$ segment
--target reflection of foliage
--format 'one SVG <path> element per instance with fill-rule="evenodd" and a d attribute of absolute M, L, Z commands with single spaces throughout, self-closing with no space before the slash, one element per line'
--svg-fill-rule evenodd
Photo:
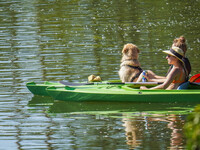
<path fill-rule="evenodd" d="M 184 129 L 185 127 L 185 132 L 187 139 L 187 148 L 193 150 L 200 150 L 200 105 L 197 105 L 197 106 L 194 111 L 194 112 L 189 115 L 187 119 L 187 124 L 186 122 Z"/>

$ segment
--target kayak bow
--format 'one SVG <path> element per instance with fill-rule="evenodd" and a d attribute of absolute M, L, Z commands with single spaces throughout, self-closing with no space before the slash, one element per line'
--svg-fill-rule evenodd
<path fill-rule="evenodd" d="M 45 96 L 49 96 L 49 95 L 46 90 L 47 87 L 54 86 L 59 86 L 63 87 L 66 86 L 62 84 L 57 82 L 51 82 L 45 81 L 47 82 L 37 84 L 34 82 L 30 82 L 26 84 L 27 87 L 32 94 L 36 95 Z"/>

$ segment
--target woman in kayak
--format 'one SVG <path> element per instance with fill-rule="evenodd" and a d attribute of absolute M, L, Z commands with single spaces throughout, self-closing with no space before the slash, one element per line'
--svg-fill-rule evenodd
<path fill-rule="evenodd" d="M 185 82 L 187 79 L 187 74 L 184 68 L 184 62 L 182 60 L 183 56 L 184 58 L 184 54 L 183 50 L 178 47 L 174 46 L 171 46 L 173 47 L 169 50 L 165 51 L 162 51 L 167 54 L 166 59 L 168 60 L 168 64 L 171 65 L 172 65 L 172 67 L 162 84 L 155 87 L 149 89 L 177 89 L 180 84 Z M 154 79 L 148 78 L 148 76 L 146 76 L 144 77 L 148 79 L 147 80 L 151 82 L 151 81 L 155 81 Z M 142 86 L 141 89 L 147 89 L 146 87 Z"/>
<path fill-rule="evenodd" d="M 184 55 L 183 59 L 184 63 L 185 66 L 183 66 L 187 69 L 185 69 L 187 73 L 187 75 L 188 77 L 191 71 L 191 66 L 189 61 L 185 56 L 186 50 L 187 52 L 187 47 L 185 38 L 183 36 L 179 36 L 181 37 L 174 39 L 172 46 L 174 46 L 178 47 L 183 50 Z M 159 76 L 155 74 L 155 73 L 150 70 L 147 70 L 148 78 L 149 79 L 153 82 L 165 82 L 166 78 L 166 77 L 172 68 L 172 64 L 169 68 L 167 73 L 166 76 Z M 141 81 L 143 76 L 141 74 L 137 81 L 138 82 L 140 82 Z"/>

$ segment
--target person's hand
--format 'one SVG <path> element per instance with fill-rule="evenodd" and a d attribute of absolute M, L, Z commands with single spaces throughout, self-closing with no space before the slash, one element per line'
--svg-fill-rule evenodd
<path fill-rule="evenodd" d="M 140 89 L 149 89 L 147 87 L 143 86 L 141 86 Z"/>
<path fill-rule="evenodd" d="M 148 80 L 146 81 L 150 81 L 150 79 L 148 75 L 149 74 L 146 74 L 142 76 Z"/>

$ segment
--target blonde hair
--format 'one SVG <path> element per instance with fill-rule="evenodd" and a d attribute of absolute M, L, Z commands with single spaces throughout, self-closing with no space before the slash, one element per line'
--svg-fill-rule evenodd
<path fill-rule="evenodd" d="M 180 36 L 179 38 L 174 39 L 173 43 L 173 47 L 174 46 L 178 47 L 183 50 L 184 54 L 184 56 L 187 50 L 186 40 L 184 36 Z"/>

